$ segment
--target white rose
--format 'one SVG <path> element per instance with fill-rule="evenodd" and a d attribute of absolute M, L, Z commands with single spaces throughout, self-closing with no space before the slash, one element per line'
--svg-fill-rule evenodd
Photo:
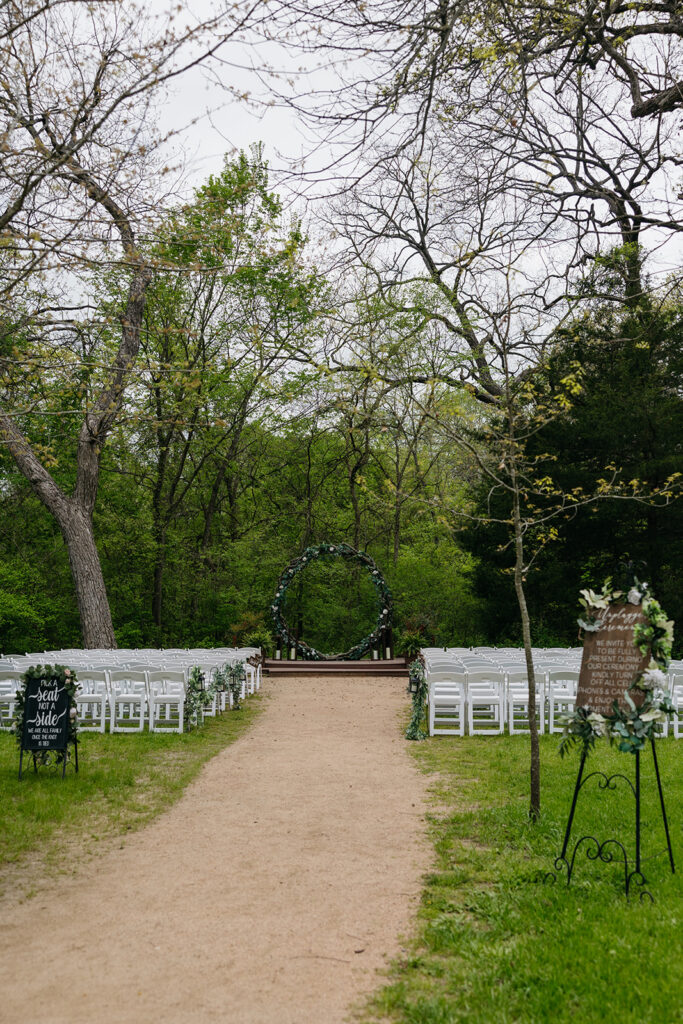
<path fill-rule="evenodd" d="M 667 714 L 661 709 L 652 708 L 640 715 L 641 721 L 646 722 L 653 721 L 662 723 L 667 720 Z"/>
<path fill-rule="evenodd" d="M 661 690 L 665 689 L 667 682 L 666 674 L 661 670 L 657 668 L 652 669 L 648 668 L 643 674 L 640 684 L 641 687 L 647 689 L 654 689 L 656 688 Z"/>
<path fill-rule="evenodd" d="M 592 712 L 587 719 L 590 723 L 593 731 L 597 736 L 603 736 L 605 733 L 605 718 L 598 713 Z"/>
<path fill-rule="evenodd" d="M 634 587 L 629 590 L 627 597 L 628 602 L 634 605 L 637 605 L 641 603 L 642 597 L 640 590 Z"/>

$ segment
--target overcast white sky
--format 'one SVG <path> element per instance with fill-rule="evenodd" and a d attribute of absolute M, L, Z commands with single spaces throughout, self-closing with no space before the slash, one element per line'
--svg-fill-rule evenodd
<path fill-rule="evenodd" d="M 195 68 L 185 73 L 169 87 L 168 101 L 160 108 L 159 127 L 163 132 L 182 129 L 173 142 L 174 153 L 181 149 L 184 154 L 187 185 L 195 186 L 220 169 L 225 152 L 247 148 L 253 143 L 264 142 L 266 158 L 274 172 L 301 158 L 307 147 L 295 114 L 289 109 L 231 99 L 229 91 L 235 89 L 263 96 L 266 92 L 255 75 L 233 65 L 268 60 L 268 64 L 281 66 L 293 60 L 284 49 L 270 45 L 266 54 L 263 49 L 257 52 L 228 43 L 221 53 L 232 65 L 211 61 L 207 68 Z M 184 4 L 184 18 L 190 7 L 196 19 L 202 19 L 216 9 L 212 0 L 192 0 L 191 4 Z M 169 0 L 148 0 L 151 12 L 162 14 L 168 10 Z M 216 80 L 218 76 L 227 87 L 224 92 Z"/>
<path fill-rule="evenodd" d="M 221 96 L 218 89 L 209 81 L 201 69 L 193 69 L 176 82 L 168 104 L 163 107 L 160 127 L 165 131 L 188 125 L 174 143 L 174 147 L 181 141 L 186 154 L 186 167 L 189 180 L 195 185 L 220 168 L 225 153 L 233 149 L 246 149 L 253 143 L 261 141 L 265 144 L 265 156 L 275 166 L 289 159 L 295 159 L 301 155 L 303 143 L 294 115 L 288 110 L 261 107 L 258 112 L 242 102 L 229 100 L 227 94 Z"/>
<path fill-rule="evenodd" d="M 256 76 L 245 69 L 253 62 L 293 71 L 299 59 L 275 43 L 262 44 L 257 51 L 229 42 L 219 55 L 224 63 L 210 62 L 208 71 L 200 66 L 177 78 L 169 88 L 168 100 L 159 108 L 159 126 L 162 131 L 176 131 L 168 159 L 182 156 L 184 167 L 182 182 L 172 191 L 188 193 L 191 187 L 197 187 L 212 173 L 219 172 L 225 154 L 262 140 L 271 170 L 271 184 L 287 201 L 287 187 L 279 172 L 311 150 L 311 142 L 292 110 L 282 106 L 253 105 L 231 98 L 231 90 L 237 90 L 266 98 L 266 89 Z M 663 232 L 668 243 L 655 259 L 658 274 L 664 275 L 680 263 L 681 239 L 671 240 L 669 232 Z M 184 0 L 181 17 L 184 22 L 193 18 L 202 21 L 216 12 L 221 0 Z M 162 16 L 169 10 L 169 0 L 147 0 L 150 13 Z M 334 74 L 326 67 L 315 76 L 317 85 L 331 86 Z M 325 162 L 325 149 L 307 167 Z M 653 244 L 656 237 L 654 230 L 649 241 Z"/>

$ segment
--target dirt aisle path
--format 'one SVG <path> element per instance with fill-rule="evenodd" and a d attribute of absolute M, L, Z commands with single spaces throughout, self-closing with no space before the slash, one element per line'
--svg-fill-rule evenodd
<path fill-rule="evenodd" d="M 378 984 L 376 972 L 398 949 L 399 935 L 410 928 L 421 873 L 429 867 L 429 854 L 422 837 L 425 784 L 407 753 L 397 715 L 406 702 L 403 680 L 310 677 L 264 683 L 266 706 L 250 732 L 210 762 L 180 802 L 158 820 L 57 888 L 4 912 L 0 934 L 0 1021 L 15 1024 L 40 1020 L 44 1024 L 205 1024 L 336 1024 L 345 1020 L 349 1005 Z"/>

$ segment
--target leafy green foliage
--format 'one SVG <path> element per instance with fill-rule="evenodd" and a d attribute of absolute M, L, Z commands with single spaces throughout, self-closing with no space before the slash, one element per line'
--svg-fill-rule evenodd
<path fill-rule="evenodd" d="M 416 659 L 409 666 L 410 687 L 412 691 L 412 709 L 410 721 L 405 733 L 406 739 L 416 741 L 425 740 L 428 736 L 428 732 L 424 727 L 424 718 L 428 695 L 428 686 L 424 664 L 421 659 Z"/>
<path fill-rule="evenodd" d="M 399 635 L 397 643 L 397 652 L 411 658 L 415 658 L 425 644 L 424 635 L 421 631 L 414 629 L 404 629 Z"/>
<path fill-rule="evenodd" d="M 324 543 L 315 547 L 308 547 L 284 569 L 279 579 L 271 608 L 277 634 L 286 649 L 295 647 L 300 656 L 313 660 L 323 660 L 325 656 L 295 634 L 285 620 L 283 610 L 290 585 L 311 563 L 321 558 L 340 558 L 346 563 L 353 563 L 366 571 L 376 593 L 377 607 L 375 629 L 339 657 L 349 660 L 359 659 L 381 643 L 386 629 L 392 625 L 393 603 L 391 593 L 380 571 L 370 556 L 365 552 L 357 551 L 346 543 L 335 544 Z"/>
<path fill-rule="evenodd" d="M 232 709 L 237 711 L 242 710 L 242 706 L 241 701 L 242 691 L 246 678 L 246 674 L 243 661 L 239 660 L 231 664 L 226 664 L 216 672 L 212 686 L 214 690 L 219 692 L 223 691 L 230 692 L 232 699 Z"/>
<path fill-rule="evenodd" d="M 577 364 L 582 368 L 581 387 L 564 414 L 549 421 L 527 444 L 527 458 L 540 460 L 548 466 L 553 488 L 569 496 L 598 493 L 598 500 L 589 504 L 569 501 L 555 537 L 540 550 L 528 576 L 526 590 L 536 645 L 545 646 L 575 643 L 574 594 L 595 580 L 614 575 L 622 562 L 631 561 L 648 566 L 640 571 L 675 621 L 683 618 L 682 590 L 683 540 L 683 502 L 662 497 L 649 502 L 637 499 L 669 488 L 677 494 L 676 474 L 683 472 L 683 402 L 682 307 L 677 298 L 663 303 L 659 297 L 644 297 L 640 308 L 625 312 L 618 306 L 594 305 L 556 335 L 556 344 L 535 385 L 552 393 Z M 520 634 L 508 596 L 510 589 L 502 572 L 511 564 L 503 526 L 479 524 L 464 531 L 460 540 L 475 557 L 475 593 L 487 605 L 490 642 L 519 642 Z M 504 520 L 509 509 L 502 497 L 480 488 L 478 510 Z M 600 481 L 615 474 L 615 487 L 600 496 Z"/>

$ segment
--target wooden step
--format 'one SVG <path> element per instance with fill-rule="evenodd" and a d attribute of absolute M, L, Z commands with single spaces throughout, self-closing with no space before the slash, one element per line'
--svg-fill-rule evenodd
<path fill-rule="evenodd" d="M 304 660 L 290 661 L 271 659 L 266 659 L 263 666 L 265 673 L 275 677 L 310 675 L 348 675 L 381 676 L 396 676 L 408 678 L 408 670 L 404 658 L 397 658 L 389 660 L 373 660 L 339 661 L 330 660 L 318 661 L 310 661 Z"/>

